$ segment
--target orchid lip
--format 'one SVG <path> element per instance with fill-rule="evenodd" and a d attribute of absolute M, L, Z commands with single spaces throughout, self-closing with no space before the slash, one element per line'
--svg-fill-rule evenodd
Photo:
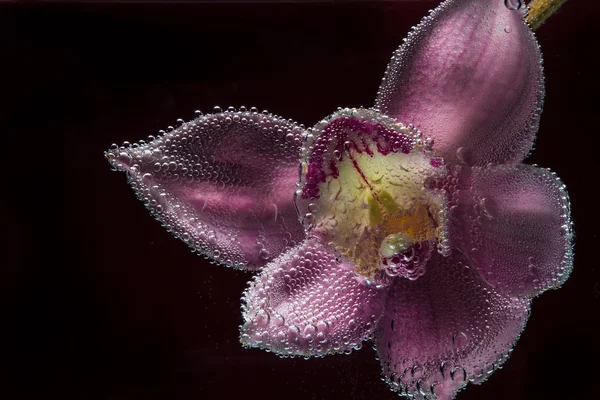
<path fill-rule="evenodd" d="M 430 143 L 422 139 L 421 134 L 413 128 L 407 127 L 372 110 L 360 109 L 343 109 L 313 128 L 304 147 L 299 187 L 295 199 L 304 224 L 311 235 L 318 235 L 352 263 L 357 273 L 371 280 L 381 281 L 387 275 L 415 279 L 422 275 L 430 253 L 437 243 L 443 243 L 445 206 L 443 198 L 424 187 L 429 180 L 442 178 L 446 174 L 442 159 L 436 156 Z M 411 257 L 401 254 L 410 249 L 418 254 Z"/>

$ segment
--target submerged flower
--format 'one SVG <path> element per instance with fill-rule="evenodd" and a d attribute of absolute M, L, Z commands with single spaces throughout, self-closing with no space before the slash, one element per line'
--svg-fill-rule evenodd
<path fill-rule="evenodd" d="M 321 356 L 361 348 L 363 340 L 374 340 L 386 382 L 401 394 L 420 399 L 450 399 L 469 382 L 480 383 L 506 360 L 525 325 L 533 297 L 566 281 L 572 266 L 572 231 L 567 194 L 561 181 L 550 171 L 521 163 L 531 148 L 538 126 L 544 92 L 540 51 L 533 35 L 523 20 L 526 11 L 502 0 L 450 0 L 443 3 L 413 29 L 388 66 L 373 109 L 341 109 L 308 131 L 289 120 L 254 109 L 217 109 L 146 143 L 112 148 L 105 154 L 114 168 L 125 171 L 137 195 L 164 226 L 198 252 L 228 266 L 259 271 L 244 294 L 242 344 L 263 348 L 285 356 Z"/>

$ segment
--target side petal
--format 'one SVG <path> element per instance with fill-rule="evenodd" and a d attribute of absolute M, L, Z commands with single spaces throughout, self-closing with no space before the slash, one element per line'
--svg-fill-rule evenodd
<path fill-rule="evenodd" d="M 241 342 L 247 346 L 267 349 L 282 355 L 321 356 L 334 353 L 347 352 L 360 347 L 362 342 L 370 337 L 382 312 L 387 289 L 371 285 L 358 275 L 350 265 L 336 260 L 333 250 L 314 237 L 302 244 L 265 267 L 254 279 L 244 294 L 243 316 L 245 321 L 241 329 Z"/>
<path fill-rule="evenodd" d="M 495 166 L 487 168 L 459 168 L 457 193 L 451 203 L 450 237 L 475 266 L 483 278 L 499 290 L 518 296 L 535 296 L 548 289 L 560 287 L 571 274 L 573 259 L 573 235 L 569 199 L 564 185 L 555 174 L 547 170 L 523 164 L 512 166 Z"/>
<path fill-rule="evenodd" d="M 270 114 L 242 111 L 226 111 L 200 117 L 146 143 L 125 147 L 114 147 L 105 154 L 115 169 L 126 170 L 130 184 L 154 217 L 177 237 L 182 239 L 194 250 L 224 264 L 240 268 L 256 269 L 303 240 L 305 232 L 299 221 L 292 197 L 298 180 L 299 149 L 305 130 L 292 122 Z"/>
<path fill-rule="evenodd" d="M 541 53 L 533 34 L 523 21 L 525 8 L 510 10 L 502 0 L 447 0 L 422 20 L 396 52 L 387 68 L 376 99 L 376 108 L 403 123 L 413 125 L 434 140 L 434 149 L 449 162 L 461 160 L 477 166 L 489 163 L 519 163 L 530 150 L 537 130 L 544 95 Z"/>
<path fill-rule="evenodd" d="M 460 255 L 445 258 L 438 254 L 429 262 L 427 274 L 414 281 L 399 279 L 389 293 L 386 310 L 379 323 L 376 338 L 377 351 L 382 364 L 384 379 L 392 388 L 412 398 L 426 399 L 451 400 L 468 382 L 481 383 L 506 360 L 526 323 L 529 311 L 529 300 L 512 298 L 498 292 L 484 282 L 468 264 L 461 261 Z"/>

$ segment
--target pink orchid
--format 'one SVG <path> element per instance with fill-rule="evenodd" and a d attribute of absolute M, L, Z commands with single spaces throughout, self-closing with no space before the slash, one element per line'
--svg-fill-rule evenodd
<path fill-rule="evenodd" d="M 572 270 L 572 232 L 568 197 L 562 182 L 550 171 L 521 163 L 532 147 L 542 108 L 544 85 L 540 49 L 524 19 L 525 7 L 513 7 L 501 0 L 447 0 L 422 20 L 392 57 L 372 109 L 340 109 L 311 129 L 269 113 L 232 108 L 201 116 L 146 143 L 111 148 L 106 155 L 114 169 L 126 171 L 131 186 L 157 220 L 196 251 L 226 266 L 259 271 L 244 294 L 241 340 L 245 346 L 263 348 L 283 356 L 317 356 L 349 352 L 371 339 L 376 347 L 387 384 L 398 393 L 417 399 L 452 399 L 468 382 L 481 383 L 507 359 L 527 320 L 532 298 L 564 283 Z"/>

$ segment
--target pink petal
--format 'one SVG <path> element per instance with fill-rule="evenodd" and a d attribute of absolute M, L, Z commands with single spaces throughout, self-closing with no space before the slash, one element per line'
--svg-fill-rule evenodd
<path fill-rule="evenodd" d="M 449 400 L 470 381 L 480 384 L 505 361 L 525 325 L 528 316 L 529 300 L 512 298 L 497 292 L 480 278 L 479 274 L 458 255 L 445 258 L 437 254 L 429 263 L 427 272 L 424 276 L 414 281 L 399 279 L 390 292 L 385 312 L 379 323 L 376 338 L 376 344 L 386 382 L 394 389 L 419 399 L 430 399 Z"/>
<path fill-rule="evenodd" d="M 254 280 L 244 294 L 243 314 L 245 323 L 241 328 L 241 342 L 249 346 L 264 348 L 282 355 L 322 356 L 333 353 L 346 352 L 361 346 L 362 341 L 369 338 L 382 311 L 386 290 L 369 284 L 353 271 L 352 266 L 336 260 L 331 248 L 323 244 L 318 239 L 312 238 L 266 266 Z"/>
<path fill-rule="evenodd" d="M 242 111 L 226 111 L 200 117 L 146 144 L 111 149 L 106 156 L 115 168 L 127 171 L 129 181 L 136 193 L 157 220 L 196 251 L 229 266 L 252 269 L 260 268 L 270 260 L 303 240 L 305 232 L 299 221 L 293 201 L 293 195 L 298 178 L 299 148 L 305 131 L 298 125 L 270 114 Z"/>
<path fill-rule="evenodd" d="M 556 288 L 563 284 L 570 274 L 573 261 L 572 241 L 573 237 L 569 200 L 564 186 L 557 176 L 547 170 L 523 164 L 512 166 L 498 166 L 487 168 L 462 168 L 458 187 L 462 189 L 453 201 L 450 236 L 477 268 L 482 277 L 498 289 L 514 295 L 536 295 L 550 288 Z"/>
<path fill-rule="evenodd" d="M 488 163 L 519 163 L 531 148 L 538 125 L 544 93 L 541 54 L 533 34 L 523 21 L 525 7 L 510 11 L 501 0 L 448 0 L 441 4 L 412 31 L 405 42 L 395 53 L 384 76 L 376 101 L 376 108 L 404 124 L 412 124 L 435 141 L 434 150 L 448 162 L 462 160 L 471 164 L 484 165 Z"/>

